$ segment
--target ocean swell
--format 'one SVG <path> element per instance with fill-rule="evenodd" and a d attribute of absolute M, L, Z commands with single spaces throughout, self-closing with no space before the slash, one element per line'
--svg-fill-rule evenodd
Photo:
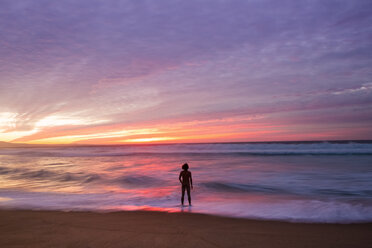
<path fill-rule="evenodd" d="M 156 154 L 165 154 L 202 155 L 257 155 L 261 156 L 288 155 L 372 155 L 372 142 L 365 141 L 361 143 L 355 142 L 292 142 L 248 143 L 227 143 L 205 144 L 191 144 L 161 145 L 124 145 L 95 147 L 73 146 L 67 147 L 19 148 L 0 148 L 0 155 L 13 155 L 29 157 L 108 157 Z"/>

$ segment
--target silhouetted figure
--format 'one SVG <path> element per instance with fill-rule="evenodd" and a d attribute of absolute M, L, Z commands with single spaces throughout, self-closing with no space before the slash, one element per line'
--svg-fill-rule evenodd
<path fill-rule="evenodd" d="M 192 178 L 191 172 L 187 170 L 190 168 L 186 162 L 182 167 L 183 171 L 180 172 L 179 179 L 182 185 L 182 194 L 181 201 L 183 206 L 184 204 L 184 198 L 185 190 L 187 190 L 189 206 L 191 206 L 191 202 L 190 187 L 191 185 L 191 189 L 193 189 Z"/>

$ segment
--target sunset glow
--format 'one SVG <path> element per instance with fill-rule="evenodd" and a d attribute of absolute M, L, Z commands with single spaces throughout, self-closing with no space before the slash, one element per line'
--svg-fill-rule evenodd
<path fill-rule="evenodd" d="M 137 142 L 141 143 L 146 142 L 150 142 L 167 141 L 171 141 L 176 139 L 177 138 L 167 137 L 155 137 L 151 138 L 141 138 L 133 139 L 123 140 L 123 142 L 128 142 L 128 143 L 132 142 L 136 143 Z"/>
<path fill-rule="evenodd" d="M 139 1 L 78 1 L 44 4 L 40 1 L 2 1 L 0 17 L 0 141 L 16 143 L 41 144 L 99 144 L 221 142 L 372 139 L 372 90 L 371 29 L 372 17 L 368 14 L 371 4 L 367 1 L 330 1 L 327 5 L 322 1 L 313 1 L 294 4 L 275 1 L 195 1 L 188 2 L 155 1 L 144 4 Z"/>

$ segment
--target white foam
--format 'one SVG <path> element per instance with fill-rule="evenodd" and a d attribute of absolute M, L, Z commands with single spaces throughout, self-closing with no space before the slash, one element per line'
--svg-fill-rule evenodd
<path fill-rule="evenodd" d="M 343 223 L 372 222 L 372 202 L 362 204 L 350 202 L 340 201 L 285 199 L 269 199 L 265 198 L 252 200 L 248 199 L 238 201 L 233 199 L 231 201 L 224 199 L 201 199 L 195 200 L 196 204 L 188 211 L 234 217 L 257 219 L 278 220 L 296 222 L 335 223 Z M 178 196 L 174 195 L 169 198 L 140 198 L 121 194 L 60 194 L 28 192 L 0 192 L 0 197 L 8 200 L 0 202 L 0 208 L 31 209 L 66 210 L 114 211 L 123 210 L 151 210 L 173 212 L 186 210 L 174 204 L 179 201 Z"/>

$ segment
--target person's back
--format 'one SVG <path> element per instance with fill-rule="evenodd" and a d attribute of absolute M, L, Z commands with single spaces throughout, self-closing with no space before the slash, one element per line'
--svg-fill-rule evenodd
<path fill-rule="evenodd" d="M 180 172 L 179 179 L 182 185 L 182 193 L 181 202 L 183 206 L 184 204 L 184 198 L 185 190 L 187 190 L 188 198 L 189 205 L 191 206 L 191 202 L 190 187 L 191 185 L 191 189 L 193 188 L 192 181 L 192 176 L 190 171 L 188 171 L 189 166 L 188 165 L 186 162 L 182 167 L 183 171 Z"/>
<path fill-rule="evenodd" d="M 182 179 L 182 185 L 190 185 L 191 173 L 191 172 L 187 170 L 184 170 L 180 172 L 180 175 Z"/>

